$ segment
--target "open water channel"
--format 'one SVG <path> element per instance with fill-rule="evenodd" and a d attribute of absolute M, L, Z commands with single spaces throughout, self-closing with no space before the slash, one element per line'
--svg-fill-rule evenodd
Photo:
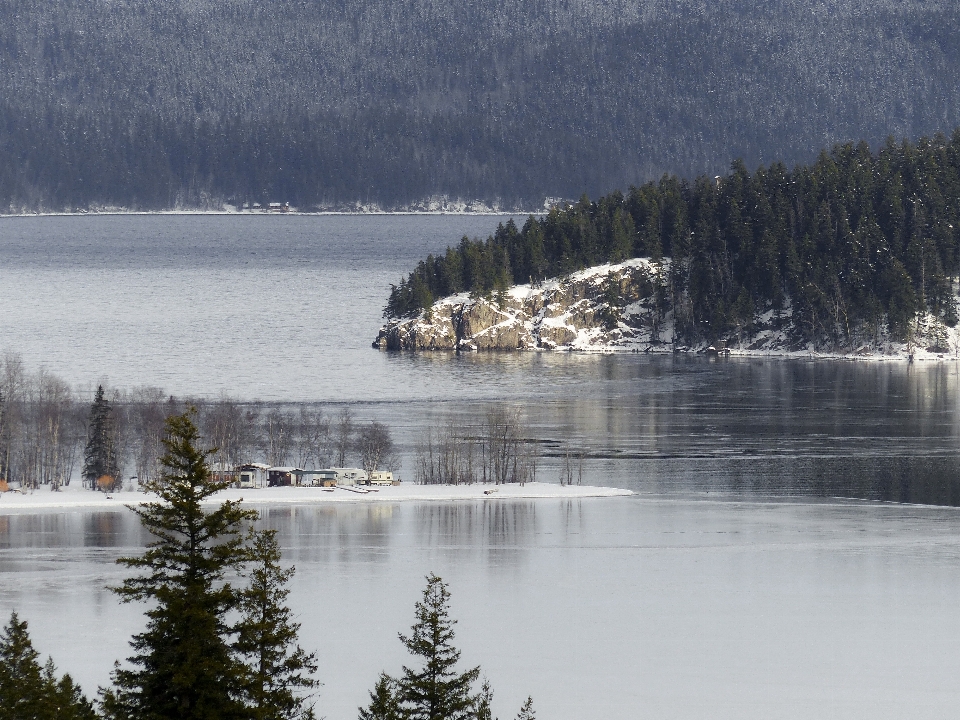
<path fill-rule="evenodd" d="M 563 455 L 583 456 L 583 482 L 627 486 L 638 493 L 630 498 L 263 508 L 263 522 L 279 529 L 286 559 L 298 566 L 291 602 L 300 616 L 303 644 L 320 652 L 318 712 L 331 720 L 355 717 L 379 671 L 396 672 L 407 659 L 395 633 L 408 628 L 424 575 L 433 570 L 450 583 L 464 663 L 480 664 L 495 689 L 495 713 L 510 719 L 529 693 L 542 720 L 597 718 L 940 718 L 960 706 L 960 416 L 957 365 L 580 355 L 391 355 L 370 349 L 387 289 L 420 258 L 465 235 L 486 235 L 499 217 L 320 217 L 114 216 L 0 219 L 0 351 L 20 352 L 28 368 L 45 367 L 75 384 L 158 385 L 173 393 L 317 403 L 390 425 L 407 456 L 425 427 L 476 416 L 493 402 L 520 407 L 545 451 L 540 479 L 558 480 Z M 113 559 L 138 550 L 146 540 L 130 512 L 4 513 L 0 502 L 0 618 L 16 608 L 30 623 L 35 644 L 94 693 L 143 621 L 139 608 L 120 605 L 104 587 L 122 579 Z"/>

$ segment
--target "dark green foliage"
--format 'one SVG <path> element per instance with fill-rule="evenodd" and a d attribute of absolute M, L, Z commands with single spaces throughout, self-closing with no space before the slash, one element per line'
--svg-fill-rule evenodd
<path fill-rule="evenodd" d="M 119 468 L 116 450 L 116 441 L 111 406 L 104 396 L 103 386 L 99 385 L 94 399 L 90 411 L 87 442 L 84 453 L 84 464 L 82 474 L 84 481 L 91 489 L 112 490 L 114 485 L 119 481 Z M 99 478 L 108 477 L 113 479 L 113 484 L 98 485 Z"/>
<path fill-rule="evenodd" d="M 399 635 L 401 641 L 414 656 L 423 662 L 422 668 L 403 667 L 402 676 L 396 679 L 382 673 L 371 696 L 371 704 L 366 708 L 360 708 L 359 720 L 475 720 L 489 717 L 489 708 L 492 692 L 486 682 L 477 696 L 470 691 L 479 676 L 480 668 L 476 667 L 460 673 L 455 670 L 461 654 L 453 645 L 455 620 L 450 619 L 448 610 L 450 594 L 442 579 L 431 573 L 427 578 L 427 585 L 415 609 L 416 620 L 410 636 Z"/>
<path fill-rule="evenodd" d="M 536 716 L 533 708 L 532 697 L 528 696 L 517 716 L 517 720 L 535 720 Z"/>
<path fill-rule="evenodd" d="M 400 705 L 398 681 L 382 672 L 374 688 L 370 693 L 370 704 L 365 708 L 359 708 L 359 720 L 401 720 L 404 716 Z"/>
<path fill-rule="evenodd" d="M 292 620 L 292 612 L 283 604 L 289 593 L 287 584 L 295 572 L 294 568 L 282 569 L 279 564 L 281 554 L 274 529 L 258 532 L 250 549 L 254 565 L 249 573 L 249 585 L 240 594 L 239 609 L 243 616 L 236 628 L 237 636 L 235 648 L 246 663 L 248 671 L 244 684 L 245 697 L 252 710 L 252 720 L 313 720 L 315 714 L 302 695 L 294 691 L 313 690 L 319 684 L 309 675 L 317 670 L 315 654 L 306 652 L 296 644 L 300 625 Z"/>
<path fill-rule="evenodd" d="M 160 496 L 160 501 L 133 508 L 154 538 L 142 556 L 123 558 L 118 561 L 141 572 L 114 589 L 124 602 L 149 602 L 147 630 L 131 639 L 134 655 L 128 659 L 132 667 L 117 667 L 113 673 L 114 687 L 103 692 L 103 709 L 108 717 L 126 720 L 176 718 L 183 720 L 225 720 L 249 717 L 244 701 L 246 668 L 237 658 L 228 641 L 231 631 L 226 622 L 227 613 L 239 606 L 238 592 L 225 578 L 226 573 L 238 570 L 249 557 L 246 523 L 256 518 L 256 512 L 242 509 L 237 502 L 225 501 L 211 511 L 204 510 L 203 502 L 229 485 L 229 481 L 212 478 L 191 412 L 168 418 L 164 441 L 163 472 L 159 480 L 147 487 Z"/>
<path fill-rule="evenodd" d="M 475 699 L 474 720 L 495 720 L 492 711 L 493 690 L 488 680 L 484 677 L 480 690 Z"/>
<path fill-rule="evenodd" d="M 727 176 L 686 181 L 671 176 L 590 202 L 586 199 L 526 221 L 522 229 L 503 224 L 485 241 L 463 239 L 459 245 L 421 263 L 391 294 L 385 313 L 389 317 L 415 316 L 432 298 L 463 291 L 486 296 L 509 284 L 536 281 L 628 257 L 671 258 L 670 271 L 663 296 L 656 299 L 662 313 L 673 309 L 677 343 L 711 340 L 751 328 L 758 314 L 771 310 L 780 314 L 790 302 L 797 341 L 840 344 L 857 335 L 870 340 L 885 323 L 895 337 L 907 338 L 917 311 L 927 310 L 949 326 L 957 322 L 957 307 L 951 284 L 960 272 L 960 129 L 949 140 L 941 135 L 912 144 L 889 141 L 874 154 L 865 143 L 838 145 L 809 166 L 798 166 L 791 172 L 780 162 L 750 174 L 742 162 L 734 162 Z M 617 321 L 617 294 L 610 287 L 603 319 L 609 325 Z"/>
<path fill-rule="evenodd" d="M 458 674 L 455 669 L 461 654 L 453 645 L 455 620 L 450 619 L 448 609 L 450 594 L 446 586 L 440 578 L 432 574 L 427 577 L 427 585 L 415 609 L 416 620 L 410 636 L 399 635 L 400 639 L 412 655 L 422 660 L 424 666 L 419 669 L 403 666 L 403 676 L 398 680 L 405 717 L 411 720 L 464 720 L 471 717 L 474 705 L 471 689 L 479 674 L 479 666 Z"/>
<path fill-rule="evenodd" d="M 51 659 L 43 667 L 38 663 L 39 655 L 33 646 L 27 631 L 27 623 L 20 620 L 14 611 L 0 638 L 0 720 L 94 720 L 96 716 L 92 706 L 67 674 L 58 679 Z"/>

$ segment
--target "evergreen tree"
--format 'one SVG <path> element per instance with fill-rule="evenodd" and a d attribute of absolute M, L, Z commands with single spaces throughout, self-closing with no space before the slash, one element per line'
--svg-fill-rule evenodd
<path fill-rule="evenodd" d="M 480 689 L 475 699 L 474 706 L 474 716 L 475 720 L 495 720 L 492 711 L 493 690 L 488 680 L 485 677 Z"/>
<path fill-rule="evenodd" d="M 69 675 L 57 679 L 55 667 L 50 658 L 42 668 L 38 661 L 39 655 L 33 646 L 27 631 L 27 623 L 20 620 L 14 611 L 0 638 L 0 720 L 94 720 L 96 715 L 91 704 L 82 694 L 79 687 L 75 685 Z"/>
<path fill-rule="evenodd" d="M 309 675 L 317 670 L 315 653 L 307 653 L 296 643 L 300 625 L 292 621 L 292 612 L 283 604 L 290 591 L 286 585 L 295 572 L 294 568 L 283 569 L 278 565 L 281 556 L 275 530 L 267 530 L 256 534 L 251 551 L 255 565 L 250 573 L 250 584 L 240 595 L 239 609 L 244 616 L 237 627 L 236 649 L 246 661 L 248 672 L 244 685 L 246 698 L 255 720 L 313 720 L 315 715 L 302 696 L 295 694 L 295 690 L 311 690 L 319 684 Z"/>
<path fill-rule="evenodd" d="M 532 697 L 528 696 L 517 716 L 517 720 L 535 720 L 536 716 L 533 708 Z"/>
<path fill-rule="evenodd" d="M 246 670 L 230 645 L 232 630 L 226 623 L 227 613 L 239 607 L 239 593 L 224 579 L 227 572 L 238 570 L 249 557 L 246 523 L 256 518 L 256 511 L 242 509 L 238 502 L 226 501 L 207 513 L 202 504 L 215 493 L 228 487 L 230 481 L 213 479 L 208 469 L 208 452 L 199 448 L 199 434 L 193 418 L 195 410 L 167 419 L 161 478 L 146 487 L 161 499 L 133 509 L 155 538 L 140 557 L 121 558 L 118 562 L 142 572 L 114 589 L 124 602 L 151 602 L 146 631 L 133 637 L 130 667 L 114 669 L 113 688 L 103 691 L 102 705 L 107 717 L 125 720 L 153 720 L 164 718 L 183 720 L 227 720 L 250 717 L 244 702 Z"/>
<path fill-rule="evenodd" d="M 90 412 L 88 438 L 84 453 L 83 480 L 92 489 L 112 490 L 114 485 L 118 481 L 120 472 L 117 460 L 112 413 L 112 408 L 104 396 L 103 386 L 99 384 Z M 101 478 L 110 478 L 113 482 L 105 481 L 101 482 Z"/>
<path fill-rule="evenodd" d="M 445 583 L 432 572 L 427 578 L 427 585 L 415 609 L 416 620 L 410 636 L 398 635 L 411 654 L 423 659 L 423 669 L 415 670 L 404 666 L 402 676 L 396 679 L 382 672 L 370 696 L 369 706 L 359 709 L 358 720 L 495 720 L 492 711 L 493 691 L 488 680 L 484 679 L 477 694 L 471 694 L 471 688 L 479 676 L 480 668 L 475 667 L 458 674 L 455 668 L 462 654 L 452 645 L 455 620 L 450 619 L 448 609 L 450 594 Z M 529 698 L 524 708 L 531 713 L 523 718 L 533 720 L 532 702 Z"/>
<path fill-rule="evenodd" d="M 452 645 L 454 635 L 453 626 L 457 621 L 450 619 L 448 609 L 450 594 L 442 579 L 431 573 L 427 578 L 427 585 L 415 609 L 416 622 L 412 627 L 410 636 L 399 635 L 401 641 L 413 655 L 423 659 L 424 666 L 418 670 L 403 666 L 403 676 L 398 680 L 401 706 L 405 717 L 411 720 L 464 720 L 473 717 L 474 698 L 471 694 L 471 687 L 481 672 L 478 666 L 459 674 L 455 669 L 462 653 Z"/>
<path fill-rule="evenodd" d="M 359 720 L 401 720 L 405 717 L 400 706 L 399 697 L 399 688 L 396 680 L 382 672 L 374 688 L 370 693 L 370 704 L 365 708 L 359 708 Z"/>

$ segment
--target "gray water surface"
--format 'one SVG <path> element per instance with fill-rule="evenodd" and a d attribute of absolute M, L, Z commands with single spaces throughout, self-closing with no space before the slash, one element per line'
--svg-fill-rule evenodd
<path fill-rule="evenodd" d="M 386 354 L 370 349 L 387 291 L 428 252 L 438 252 L 464 234 L 486 236 L 498 217 L 120 217 L 0 219 L 0 351 L 18 351 L 31 371 L 42 365 L 80 387 L 157 385 L 174 394 L 318 404 L 332 413 L 348 406 L 360 421 L 378 419 L 392 428 L 409 474 L 416 444 L 426 428 L 477 420 L 492 403 L 519 408 L 542 452 L 540 479 L 557 482 L 569 457 L 582 481 L 631 488 L 636 497 L 577 501 L 362 504 L 335 507 L 263 508 L 263 522 L 280 530 L 285 560 L 298 566 L 290 600 L 301 620 L 303 646 L 318 649 L 321 664 L 318 712 L 331 720 L 354 717 L 381 669 L 396 673 L 407 659 L 395 633 L 408 629 L 425 573 L 436 572 L 450 582 L 464 664 L 480 664 L 494 686 L 496 714 L 508 720 L 531 693 L 541 720 L 600 718 L 942 718 L 956 714 L 960 657 L 960 513 L 958 365 L 553 354 Z M 139 551 L 146 540 L 131 513 L 77 512 L 5 514 L 0 503 L 0 618 L 15 608 L 29 621 L 36 645 L 94 694 L 143 622 L 139 607 L 121 606 L 105 587 L 123 579 L 114 558 Z"/>
<path fill-rule="evenodd" d="M 409 659 L 395 634 L 409 627 L 425 573 L 436 572 L 449 582 L 464 664 L 480 664 L 496 690 L 497 715 L 512 718 L 528 693 L 534 697 L 539 717 L 572 720 L 582 718 L 936 718 L 950 716 L 960 697 L 960 616 L 955 605 L 960 589 L 960 518 L 955 510 L 853 502 L 737 502 L 638 497 L 574 501 L 429 503 L 264 509 L 264 523 L 279 529 L 286 559 L 298 567 L 290 601 L 302 623 L 303 645 L 319 650 L 322 687 L 317 710 L 328 718 L 352 718 L 381 670 L 395 673 Z M 141 537 L 131 514 L 90 512 L 0 517 L 0 613 L 15 608 L 29 621 L 36 644 L 89 689 L 105 682 L 113 659 L 124 656 L 126 639 L 143 626 L 135 607 L 121 606 L 102 587 L 123 577 L 113 558 L 137 550 Z"/>

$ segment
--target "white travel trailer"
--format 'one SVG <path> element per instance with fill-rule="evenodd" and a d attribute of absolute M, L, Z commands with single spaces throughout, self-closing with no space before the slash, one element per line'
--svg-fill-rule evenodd
<path fill-rule="evenodd" d="M 335 472 L 337 485 L 355 485 L 368 483 L 368 475 L 366 471 L 359 468 L 330 468 Z"/>
<path fill-rule="evenodd" d="M 369 484 L 373 486 L 387 486 L 392 485 L 394 481 L 392 471 L 373 471 L 369 473 Z"/>
<path fill-rule="evenodd" d="M 240 465 L 237 470 L 237 486 L 240 488 L 258 488 L 266 486 L 268 465 L 260 463 L 250 463 L 248 464 Z"/>

